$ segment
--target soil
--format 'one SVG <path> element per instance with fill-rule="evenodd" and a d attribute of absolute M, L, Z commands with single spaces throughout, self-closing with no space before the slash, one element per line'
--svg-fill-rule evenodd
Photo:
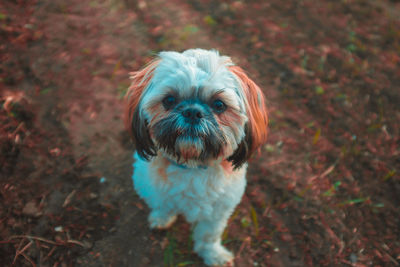
<path fill-rule="evenodd" d="M 400 266 L 400 3 L 396 1 L 350 0 L 346 1 L 280 0 L 260 1 L 105 0 L 79 1 L 44 0 L 40 1 L 4 0 L 0 6 L 0 266 L 204 266 L 201 259 L 192 252 L 190 225 L 181 217 L 169 231 L 151 231 L 147 224 L 148 209 L 133 190 L 131 178 L 134 148 L 122 122 L 123 96 L 129 84 L 129 72 L 139 69 L 158 52 L 164 50 L 182 51 L 192 47 L 213 48 L 231 57 L 262 87 L 267 99 L 270 119 L 268 143 L 250 161 L 246 193 L 230 220 L 222 241 L 235 254 L 235 266 Z"/>

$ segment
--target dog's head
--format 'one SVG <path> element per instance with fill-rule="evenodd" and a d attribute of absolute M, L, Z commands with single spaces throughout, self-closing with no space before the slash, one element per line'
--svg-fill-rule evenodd
<path fill-rule="evenodd" d="M 154 156 L 160 151 L 173 160 L 182 164 L 205 164 L 220 158 L 230 160 L 235 168 L 240 167 L 261 144 L 266 141 L 268 120 L 263 95 L 260 89 L 245 73 L 242 69 L 234 65 L 229 57 L 219 55 L 218 51 L 210 51 L 199 49 L 191 49 L 182 53 L 172 52 L 163 52 L 142 70 L 132 73 L 132 83 L 126 95 L 126 125 L 132 136 L 138 153 L 143 159 L 149 159 Z"/>

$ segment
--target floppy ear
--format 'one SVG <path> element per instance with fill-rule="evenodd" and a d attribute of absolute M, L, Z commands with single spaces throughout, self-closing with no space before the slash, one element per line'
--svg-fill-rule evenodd
<path fill-rule="evenodd" d="M 251 148 L 252 140 L 250 131 L 247 123 L 246 122 L 245 129 L 245 136 L 233 154 L 227 158 L 227 160 L 232 162 L 234 169 L 236 169 L 242 166 L 248 159 L 251 155 L 250 148 Z"/>
<path fill-rule="evenodd" d="M 150 84 L 154 71 L 160 60 L 154 60 L 141 70 L 130 73 L 131 75 L 132 82 L 125 96 L 125 112 L 124 117 L 125 126 L 129 132 L 135 144 L 138 154 L 143 158 L 149 160 L 150 157 L 156 155 L 156 150 L 153 142 L 150 136 L 147 126 L 147 121 L 141 115 L 139 104 L 145 90 Z"/>
<path fill-rule="evenodd" d="M 242 89 L 245 100 L 245 106 L 248 119 L 245 130 L 246 136 L 239 145 L 237 149 L 228 159 L 234 164 L 235 168 L 240 167 L 252 154 L 255 151 L 266 141 L 267 137 L 268 118 L 264 96 L 261 90 L 246 74 L 243 69 L 237 66 L 230 66 L 229 69 L 237 78 Z"/>

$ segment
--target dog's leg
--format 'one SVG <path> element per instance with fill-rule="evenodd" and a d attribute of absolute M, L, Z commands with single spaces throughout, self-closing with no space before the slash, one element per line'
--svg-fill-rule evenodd
<path fill-rule="evenodd" d="M 176 220 L 177 216 L 167 211 L 161 207 L 157 209 L 153 209 L 150 214 L 148 219 L 150 224 L 150 228 L 155 229 L 163 230 L 164 229 L 168 229 Z"/>
<path fill-rule="evenodd" d="M 222 246 L 221 241 L 221 236 L 226 226 L 228 218 L 219 219 L 217 220 L 206 220 L 200 221 L 195 224 L 193 232 L 194 243 L 194 249 L 197 254 L 202 257 L 207 265 L 216 266 L 220 266 L 226 264 L 231 264 L 228 266 L 233 266 L 233 257 L 232 253 Z"/>

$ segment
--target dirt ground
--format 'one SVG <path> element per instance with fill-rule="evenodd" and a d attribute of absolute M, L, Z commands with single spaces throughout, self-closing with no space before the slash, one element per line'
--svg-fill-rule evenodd
<path fill-rule="evenodd" d="M 231 219 L 223 237 L 224 244 L 236 254 L 235 266 L 400 266 L 400 1 L 336 0 L 201 1 L 121 0 L 63 1 L 59 0 L 2 0 L 0 7 L 0 266 L 203 266 L 201 259 L 192 252 L 190 227 L 182 218 L 168 231 L 150 231 L 147 222 L 148 209 L 133 190 L 131 178 L 134 148 L 122 123 L 123 95 L 129 85 L 129 72 L 140 68 L 160 50 L 182 50 L 194 47 L 213 48 L 231 57 L 262 87 L 267 99 L 270 118 L 269 139 L 259 155 L 250 160 L 246 193 Z"/>

